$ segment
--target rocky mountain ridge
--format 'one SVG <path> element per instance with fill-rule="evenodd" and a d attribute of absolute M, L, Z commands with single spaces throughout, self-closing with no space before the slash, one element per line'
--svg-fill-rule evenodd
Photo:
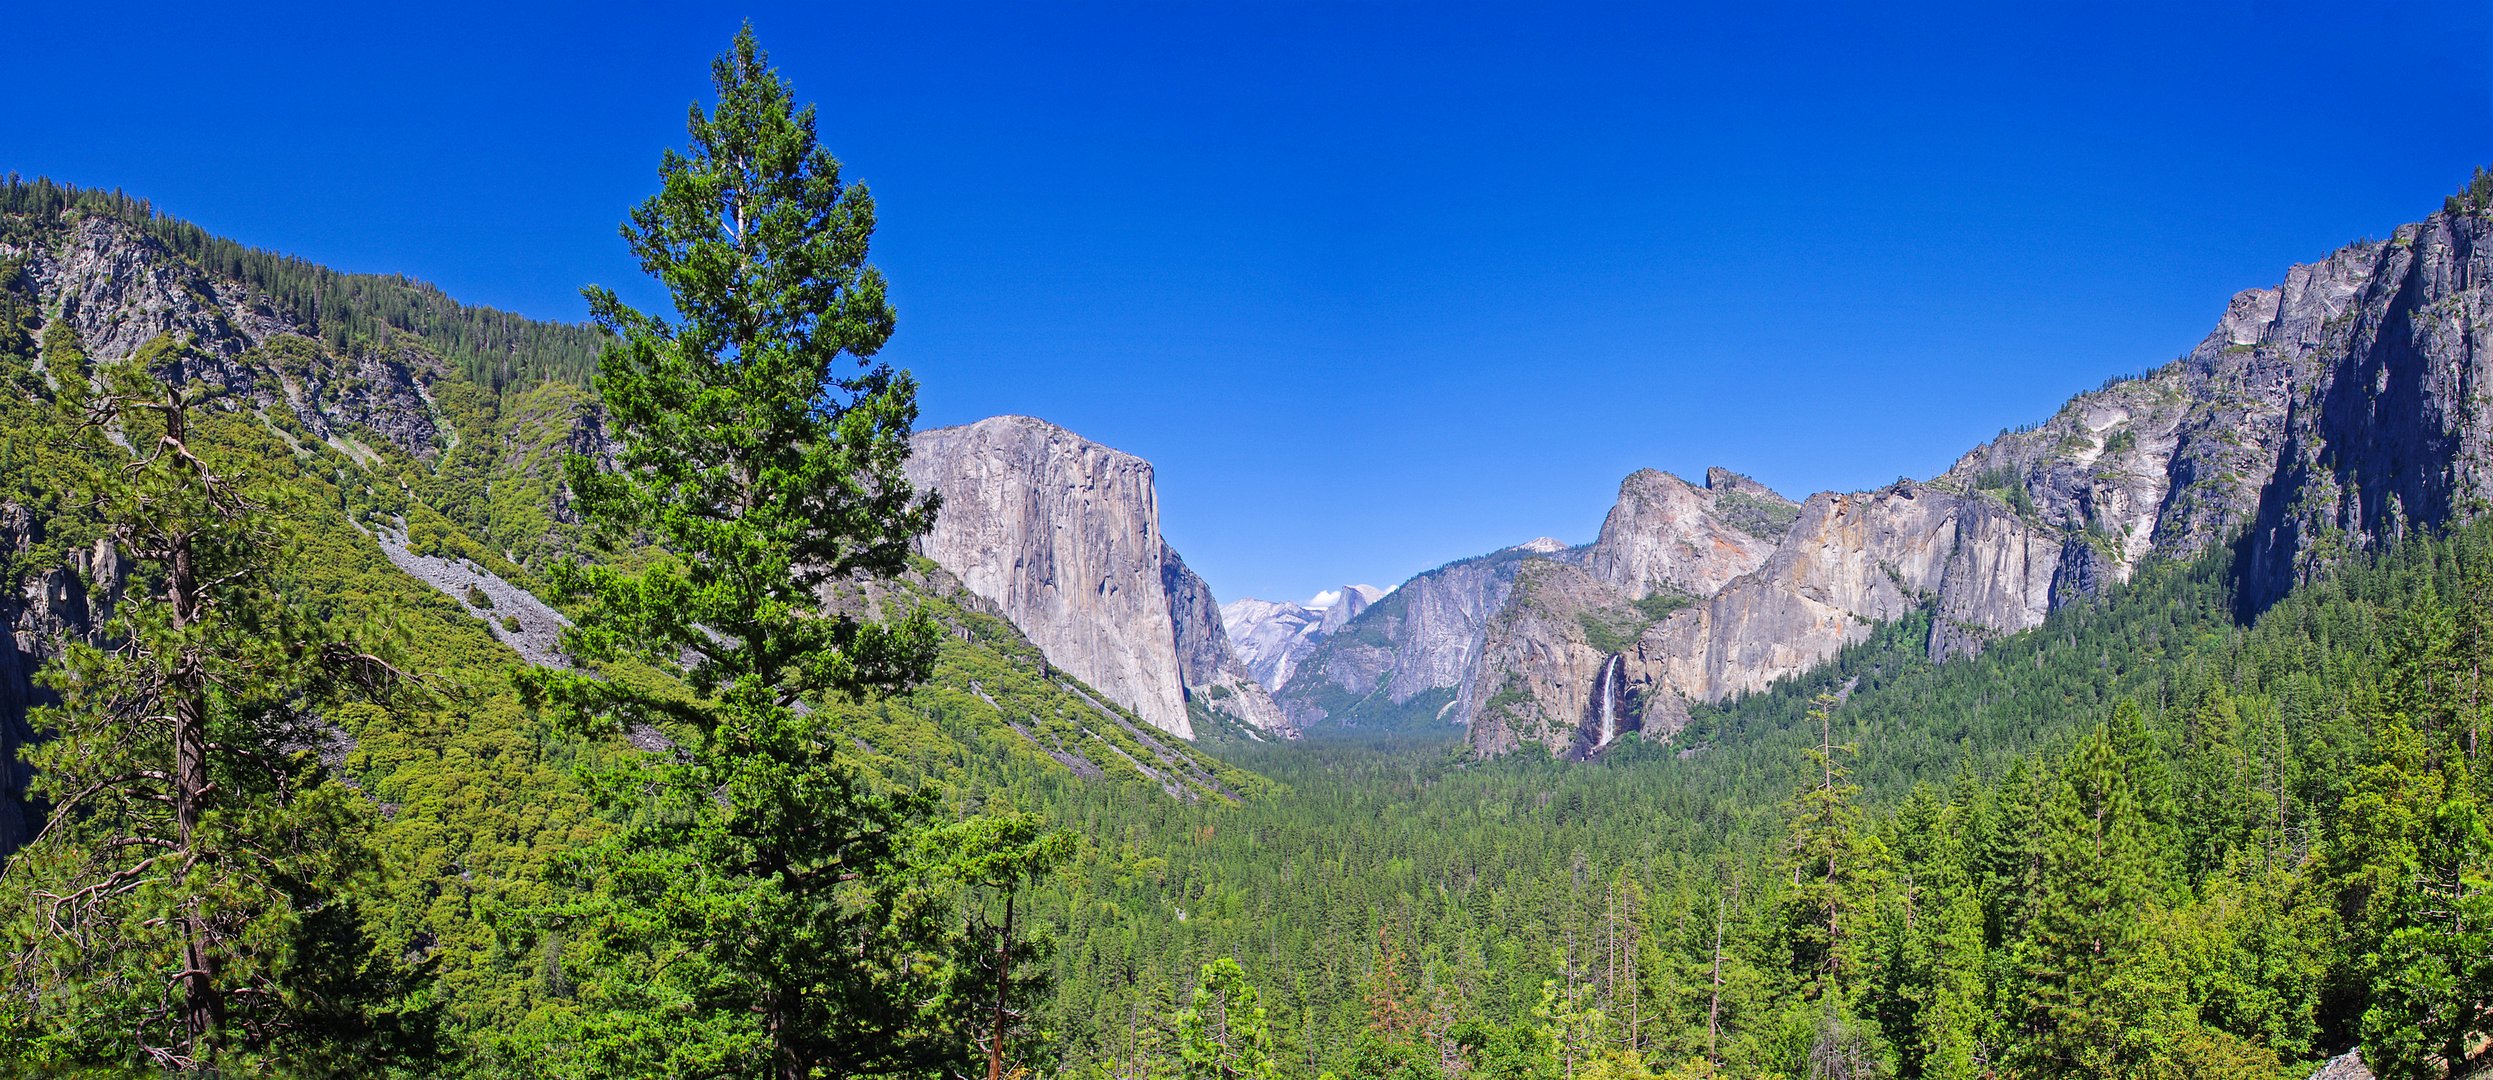
<path fill-rule="evenodd" d="M 1367 584 L 1346 584 L 1335 590 L 1333 601 L 1320 607 L 1246 597 L 1221 607 L 1221 621 L 1233 644 L 1255 678 L 1271 691 L 1281 690 L 1301 659 L 1322 640 L 1384 596 L 1387 591 Z"/>
<path fill-rule="evenodd" d="M 1877 625 L 1918 609 L 1931 612 L 1930 657 L 1959 658 L 2129 577 L 2145 562 L 2241 541 L 2240 594 L 2247 614 L 2338 558 L 2493 506 L 2493 416 L 2483 391 L 2490 225 L 2482 207 L 2458 206 L 2290 271 L 2278 285 L 2237 294 L 2211 334 L 2181 359 L 2075 397 L 2049 419 L 1972 449 L 1935 478 L 1794 501 L 1725 469 L 1696 484 L 1650 470 L 1628 476 L 1596 541 L 1576 548 L 1546 538 L 1424 572 L 1390 593 L 1352 587 L 1334 607 L 1233 604 L 1227 613 L 1160 534 L 1150 464 L 1024 417 L 921 433 L 914 477 L 954 498 L 926 553 L 1013 619 L 1062 670 L 1172 735 L 1214 716 L 1250 732 L 1286 734 L 1302 727 L 1461 724 L 1481 754 L 1537 745 L 1555 754 L 1588 754 L 1630 730 L 1667 737 L 1696 705 L 1750 692 L 1818 664 Z M 325 449 L 366 464 L 391 455 L 434 468 L 482 451 L 548 485 L 543 460 L 605 440 L 579 395 L 550 392 L 525 431 L 462 420 L 465 365 L 385 320 L 351 340 L 302 317 L 303 307 L 176 251 L 151 228 L 106 214 L 65 213 L 39 236 L 0 228 L 0 284 L 97 362 L 119 359 L 167 333 L 190 341 L 171 376 L 213 384 L 304 453 Z M 478 556 L 518 558 L 546 532 L 541 514 L 503 529 Z M 425 545 L 425 521 L 396 521 L 409 545 Z M 419 298 L 410 318 L 436 318 Z"/>
<path fill-rule="evenodd" d="M 1589 554 L 1526 562 L 1482 634 L 1483 659 L 1454 707 L 1476 753 L 1496 754 L 1535 744 L 1556 755 L 1594 753 L 1622 727 L 1666 738 L 1686 722 L 1690 706 L 1748 693 L 1822 663 L 1881 624 L 1922 608 L 1933 614 L 1927 653 L 1938 661 L 1974 654 L 1999 636 L 2037 626 L 2048 612 L 2129 579 L 2146 560 L 2187 558 L 2240 539 L 2240 599 L 2247 616 L 2335 560 L 2493 506 L 2493 407 L 2482 390 L 2493 332 L 2493 223 L 2481 211 L 2455 208 L 2289 271 L 2280 285 L 2238 293 L 2213 331 L 2181 359 L 2075 397 L 2049 419 L 1971 450 L 1937 478 L 1862 492 L 1815 494 L 1798 505 L 1735 486 L 1769 513 L 1749 519 L 1755 544 L 1727 543 L 1689 510 L 1696 487 L 1647 472 L 1632 476 Z M 1659 582 L 1681 589 L 1690 601 L 1622 637 L 1625 608 Z"/>

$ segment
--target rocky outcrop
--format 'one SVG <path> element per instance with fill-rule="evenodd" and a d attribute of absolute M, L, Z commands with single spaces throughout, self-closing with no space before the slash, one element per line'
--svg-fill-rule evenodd
<path fill-rule="evenodd" d="M 1933 615 L 1927 653 L 1937 661 L 1970 655 L 1998 636 L 2037 626 L 2048 612 L 2128 579 L 2148 559 L 2187 558 L 2242 539 L 2236 570 L 2246 617 L 2341 557 L 2493 507 L 2493 398 L 2483 393 L 2493 322 L 2493 222 L 2480 214 L 2444 213 L 2290 271 L 2279 286 L 2236 295 L 2213 332 L 2178 361 L 2075 397 L 2050 419 L 1976 447 L 1935 480 L 1858 493 L 1813 495 L 1772 545 L 1772 556 L 1641 632 L 1624 661 L 1634 723 L 1656 736 L 1677 730 L 1692 702 L 1725 700 L 1822 663 L 1876 625 L 1921 608 Z M 1580 575 L 1536 570 L 1500 614 L 1474 689 L 1473 745 L 1490 754 L 1535 741 L 1555 751 L 1588 746 L 1587 716 L 1609 698 L 1603 665 L 1566 625 L 1597 610 L 1604 592 L 1662 581 L 1706 588 L 1686 571 L 1685 491 L 1663 486 L 1623 497 Z"/>
<path fill-rule="evenodd" d="M 1554 541 L 1537 541 L 1424 572 L 1386 594 L 1327 634 L 1304 656 L 1277 698 L 1293 724 L 1302 728 L 1321 723 L 1354 727 L 1426 727 L 1441 723 L 1462 724 L 1469 714 L 1457 710 L 1457 699 L 1478 670 L 1486 627 L 1504 604 L 1518 567 L 1527 559 L 1549 555 L 1564 557 L 1568 549 Z"/>
<path fill-rule="evenodd" d="M 1664 620 L 1641 635 L 1627 662 L 1629 692 L 1644 731 L 1666 736 L 1685 724 L 1689 702 L 1722 700 L 1812 668 L 1883 623 L 1925 606 L 1937 609 L 1929 648 L 1935 659 L 1970 654 L 1996 634 L 2037 626 L 2046 613 L 2063 543 L 2056 533 L 2028 523 L 1999 500 L 1902 482 L 1872 493 L 1812 496 L 1774 557 L 1714 597 Z"/>
<path fill-rule="evenodd" d="M 936 527 L 920 544 L 925 554 L 954 575 L 972 592 L 995 602 L 1054 664 L 1166 733 L 1192 738 L 1189 702 L 1257 730 L 1286 732 L 1288 722 L 1232 650 L 1210 591 L 1161 538 L 1152 465 L 1034 418 L 1004 415 L 964 426 L 920 431 L 913 439 L 908 474 L 912 484 L 944 496 Z"/>
<path fill-rule="evenodd" d="M 1574 562 L 1554 555 L 1524 561 L 1508 599 L 1483 634 L 1482 660 L 1456 706 L 1470 719 L 1470 737 L 1477 752 L 1496 755 L 1533 742 L 1556 754 L 1595 752 L 1635 725 L 1623 658 L 1644 631 L 1688 603 L 1709 598 L 1766 561 L 1798 512 L 1793 503 L 1753 480 L 1717 467 L 1702 487 L 1659 471 L 1642 470 L 1627 477 L 1596 541 Z"/>
<path fill-rule="evenodd" d="M 437 453 L 441 437 L 425 387 L 443 372 L 440 359 L 409 336 L 328 350 L 269 301 L 238 282 L 213 276 L 128 223 L 102 214 L 77 219 L 54 243 L 0 248 L 0 259 L 16 260 L 39 308 L 53 313 L 53 322 L 74 331 L 85 355 L 98 364 L 125 360 L 159 336 L 172 335 L 190 344 L 176 369 L 157 373 L 175 383 L 203 383 L 216 388 L 219 407 L 285 411 L 320 439 L 365 435 L 421 460 Z"/>
<path fill-rule="evenodd" d="M 1321 607 L 1244 597 L 1221 608 L 1222 623 L 1234 647 L 1258 681 L 1276 693 L 1283 688 L 1301 660 L 1325 637 L 1337 631 L 1386 594 L 1384 590 L 1366 584 L 1350 584 L 1336 590 L 1332 602 Z"/>
<path fill-rule="evenodd" d="M 26 565 L 44 539 L 42 524 L 21 505 L 0 505 L 0 550 L 9 566 L 23 571 L 13 592 L 0 596 L 0 624 L 7 628 L 0 640 L 0 860 L 32 838 L 40 818 L 27 796 L 31 776 L 19 753 L 35 736 L 29 717 L 30 710 L 55 702 L 57 696 L 34 680 L 39 668 L 72 641 L 96 642 L 122 592 L 126 579 L 118 551 L 106 540 L 70 553 L 64 563 L 37 568 Z"/>
<path fill-rule="evenodd" d="M 1793 503 L 1759 484 L 1722 468 L 1711 469 L 1707 486 L 1694 485 L 1669 474 L 1647 468 L 1623 480 L 1618 497 L 1584 563 L 1587 574 L 1632 599 L 1665 589 L 1697 597 L 1712 596 L 1734 579 L 1764 563 L 1795 516 Z"/>
<path fill-rule="evenodd" d="M 2362 1060 L 2359 1050 L 2351 1050 L 2327 1060 L 2313 1075 L 2309 1080 L 2374 1080 L 2374 1075 Z"/>
<path fill-rule="evenodd" d="M 2256 611 L 2337 558 L 2480 512 L 2493 503 L 2493 396 L 2488 395 L 2487 355 L 2493 351 L 2493 221 L 2479 214 L 2444 214 L 2398 229 L 2387 242 L 2354 246 L 2324 262 L 2297 269 L 2282 286 L 2238 298 L 2231 333 L 2239 349 L 2292 376 L 2278 462 L 2260 498 L 2240 578 L 2245 606 Z"/>

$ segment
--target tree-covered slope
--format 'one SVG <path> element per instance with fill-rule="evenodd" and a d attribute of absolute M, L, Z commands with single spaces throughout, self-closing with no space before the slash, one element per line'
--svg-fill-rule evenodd
<path fill-rule="evenodd" d="M 1290 795 L 1215 814 L 1171 805 L 1142 821 L 1069 802 L 1056 812 L 1092 831 L 1122 830 L 1121 854 L 1092 863 L 1069 891 L 1062 1014 L 1075 1059 L 1146 1060 L 1195 964 L 1231 954 L 1260 982 L 1292 1075 L 1406 1075 L 1394 1061 L 1464 1060 L 1501 1077 L 1563 1068 L 1565 1013 L 1583 1024 L 1576 1065 L 1619 1054 L 1688 1075 L 1801 1075 L 1826 1043 L 1825 1012 L 1841 1012 L 1843 1051 L 1904 1075 L 2200 1075 L 2221 1063 L 2275 1077 L 2411 1024 L 2485 1025 L 2483 1006 L 2444 996 L 2433 1021 L 2385 984 L 2468 958 L 2475 939 L 2425 925 L 2438 895 L 2480 904 L 2490 853 L 2461 842 L 2436 856 L 2415 846 L 2424 822 L 2473 813 L 2488 784 L 2474 674 L 2493 649 L 2480 624 L 2493 572 L 2493 531 L 2476 526 L 2445 541 L 2416 539 L 2291 594 L 2248 627 L 2235 624 L 2229 553 L 2163 566 L 1973 658 L 1934 665 L 1918 617 L 1890 625 L 1822 670 L 1700 714 L 1676 743 L 1626 747 L 1589 764 L 1529 755 L 1470 762 L 1445 744 L 1253 750 L 1240 759 L 1289 783 Z M 1833 700 L 1828 738 L 1857 786 L 1838 903 L 1847 972 L 1832 992 L 1795 913 L 1830 902 L 1792 855 L 1822 733 L 1810 709 Z M 2413 871 L 2454 875 L 2444 891 L 2384 904 L 2371 879 Z M 2112 879 L 2087 878 L 2091 857 L 2050 855 L 2078 842 L 2130 852 Z M 2429 1052 L 2370 1049 L 2387 1075 L 2439 1075 Z M 2124 925 L 2117 965 L 2070 937 Z M 2108 814 L 2109 831 L 2078 833 L 2081 812 Z M 2383 870 L 2384 843 L 2424 862 Z M 2384 960 L 2383 942 L 2402 932 L 2407 961 Z M 1386 987 L 1417 1020 L 1394 1027 Z M 2080 992 L 2100 981 L 2129 997 Z"/>
<path fill-rule="evenodd" d="M 2493 647 L 2493 526 L 2417 524 L 2268 604 L 2242 604 L 2240 546 L 2158 563 L 1970 656 L 1934 663 L 1927 608 L 1879 629 L 1826 664 L 1746 696 L 1697 708 L 1672 741 L 1620 740 L 1595 761 L 1466 758 L 1447 739 L 1265 743 L 1236 731 L 1212 753 L 1175 741 L 1049 665 L 999 611 L 923 560 L 893 581 L 832 587 L 832 611 L 922 609 L 940 631 L 931 676 L 907 695 L 829 711 L 848 747 L 894 790 L 929 782 L 952 807 L 1036 810 L 1081 838 L 1069 867 L 1024 899 L 1056 981 L 1016 1059 L 1039 1075 L 1162 1077 L 1270 1051 L 1268 1076 L 1317 1077 L 2292 1075 L 2359 1043 L 2384 1075 L 2445 1077 L 2480 1067 L 2493 989 L 2493 851 L 2479 810 L 2493 785 L 2482 674 Z M 642 820 L 584 780 L 616 762 L 673 754 L 693 733 L 661 724 L 595 735 L 547 724 L 514 686 L 558 612 L 531 591 L 579 541 L 557 461 L 613 447 L 543 329 L 499 375 L 468 360 L 491 316 L 421 305 L 310 317 L 254 279 L 201 254 L 216 250 L 126 201 L 16 185 L 0 224 L 0 554 L 10 575 L 0 681 L 11 752 L 44 692 L 28 679 L 66 637 L 91 636 L 130 578 L 97 542 L 105 523 L 64 482 L 98 446 L 59 405 L 63 383 L 132 356 L 184 385 L 211 388 L 200 445 L 276 486 L 301 547 L 281 585 L 331 632 L 372 644 L 419 680 L 391 700 L 326 710 L 323 739 L 293 750 L 351 786 L 374 853 L 326 956 L 384 1004 L 303 1038 L 346 1071 L 525 1076 L 586 1069 L 550 1034 L 615 1020 L 581 990 L 580 946 L 544 915 L 578 899 L 577 853 Z M 1401 676 L 1467 664 L 1462 644 L 1401 656 L 1351 622 L 1322 683 L 1329 713 L 1414 691 L 1369 716 L 1427 727 L 1457 685 Z M 1494 612 L 1500 564 L 1440 592 L 1396 593 L 1361 617 L 1450 625 Z M 622 662 L 602 674 L 657 695 L 682 692 L 672 673 Z M 72 1061 L 92 1031 L 37 1028 L 43 1046 Z M 411 284 L 303 285 L 300 297 L 352 298 Z M 1265 1030 L 1221 1010 L 1258 988 Z M 38 994 L 0 1007 L 0 1017 L 48 1015 Z M 1238 1037 L 1214 1046 L 1206 1015 Z"/>
<path fill-rule="evenodd" d="M 547 971 L 560 946 L 510 940 L 513 914 L 553 902 L 561 861 L 612 827 L 592 806 L 576 770 L 666 743 L 666 731 L 590 740 L 557 734 L 523 705 L 513 685 L 524 619 L 560 618 L 529 595 L 551 560 L 574 549 L 575 525 L 562 496 L 560 456 L 609 448 L 579 379 L 597 335 L 457 306 L 428 288 L 396 279 L 347 276 L 216 240 L 121 197 L 15 181 L 0 187 L 0 525 L 6 533 L 4 614 L 14 631 L 0 651 L 0 853 L 24 843 L 46 811 L 23 800 L 29 775 L 17 760 L 53 695 L 33 678 L 68 640 L 94 640 L 126 582 L 115 558 L 95 554 L 104 523 L 73 494 L 78 419 L 61 405 L 60 385 L 132 356 L 170 380 L 210 390 L 198 443 L 243 473 L 290 493 L 279 508 L 302 543 L 284 590 L 341 635 L 372 641 L 420 682 L 386 707 L 353 705 L 320 717 L 335 738 L 305 750 L 363 795 L 378 863 L 358 901 L 371 933 L 357 946 L 376 968 L 419 980 L 421 1029 L 396 1033 L 418 1074 L 491 1057 L 495 1045 L 561 986 Z M 895 785 L 931 778 L 958 800 L 1095 785 L 1113 802 L 1249 798 L 1269 783 L 1167 738 L 1048 664 L 1007 619 L 923 560 L 899 581 L 871 592 L 848 586 L 833 602 L 925 610 L 942 630 L 934 677 L 916 692 L 843 717 L 857 745 Z M 447 583 L 451 577 L 529 600 L 526 607 Z M 659 672 L 616 670 L 618 678 L 666 680 Z M 456 575 L 416 576 L 417 563 Z"/>

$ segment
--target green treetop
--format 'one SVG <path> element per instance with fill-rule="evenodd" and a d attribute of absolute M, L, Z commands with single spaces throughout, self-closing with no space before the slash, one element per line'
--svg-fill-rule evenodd
<path fill-rule="evenodd" d="M 902 477 L 916 388 L 906 375 L 869 361 L 893 331 L 882 275 L 866 263 L 873 202 L 817 141 L 815 110 L 799 107 L 746 28 L 713 67 L 716 107 L 691 112 L 691 153 L 664 155 L 661 192 L 634 210 L 623 234 L 644 267 L 671 290 L 675 319 L 632 310 L 606 289 L 587 290 L 594 317 L 613 332 L 595 387 L 623 451 L 614 466 L 580 456 L 566 462 L 569 486 L 608 562 L 560 566 L 551 579 L 579 608 L 566 647 L 589 664 L 632 658 L 666 669 L 682 661 L 693 694 L 677 696 L 575 673 L 532 673 L 528 687 L 576 723 L 654 725 L 679 741 L 676 753 L 635 759 L 604 785 L 630 825 L 581 861 L 589 895 L 560 917 L 584 970 L 580 1007 L 553 1016 L 544 1032 L 563 1068 L 595 1075 L 767 1072 L 784 1078 L 928 1073 L 958 1061 L 966 1044 L 943 1031 L 943 914 L 909 871 L 909 831 L 930 806 L 924 793 L 893 792 L 850 761 L 836 717 L 841 700 L 909 685 L 931 662 L 934 632 L 923 617 L 884 623 L 823 610 L 824 586 L 840 578 L 895 576 L 935 511 Z"/>

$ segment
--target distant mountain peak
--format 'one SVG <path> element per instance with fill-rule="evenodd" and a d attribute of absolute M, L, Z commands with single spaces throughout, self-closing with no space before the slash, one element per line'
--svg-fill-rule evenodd
<path fill-rule="evenodd" d="M 1391 591 L 1367 584 L 1347 584 L 1320 592 L 1306 604 L 1249 598 L 1222 607 L 1222 621 L 1232 642 L 1251 672 L 1264 686 L 1277 692 L 1295 671 L 1299 662 L 1326 638 Z"/>

